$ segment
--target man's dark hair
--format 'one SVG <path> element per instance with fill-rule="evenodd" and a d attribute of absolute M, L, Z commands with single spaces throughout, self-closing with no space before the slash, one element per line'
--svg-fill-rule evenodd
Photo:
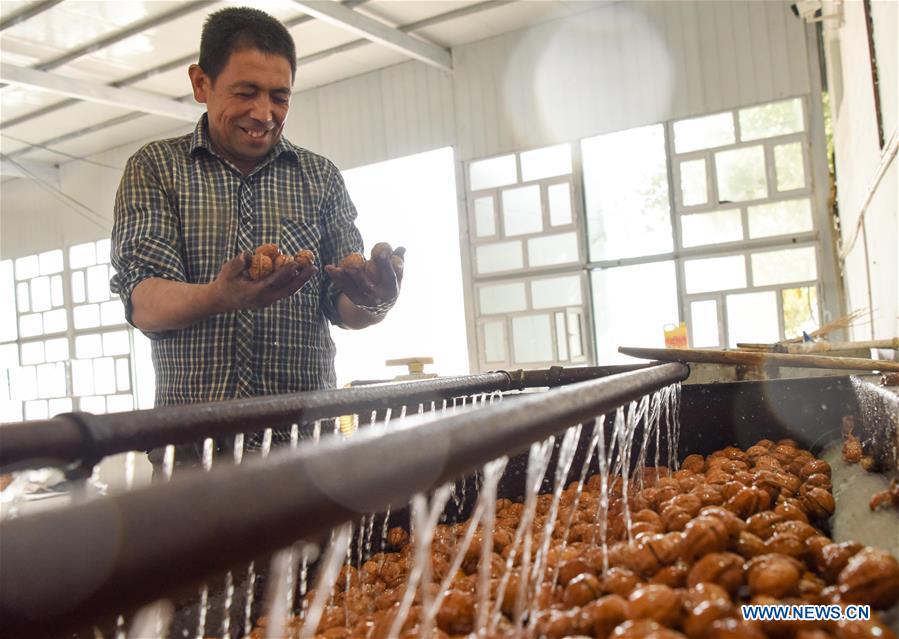
<path fill-rule="evenodd" d="M 260 10 L 244 7 L 223 9 L 209 15 L 204 24 L 202 31 L 198 64 L 213 82 L 225 67 L 230 56 L 234 51 L 250 49 L 256 49 L 267 54 L 279 55 L 287 59 L 290 64 L 293 80 L 296 69 L 296 54 L 294 41 L 284 25 L 272 16 Z"/>

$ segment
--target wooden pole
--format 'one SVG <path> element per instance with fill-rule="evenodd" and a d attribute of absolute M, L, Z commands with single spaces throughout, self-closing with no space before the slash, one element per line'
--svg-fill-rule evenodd
<path fill-rule="evenodd" d="M 619 347 L 619 352 L 634 357 L 664 361 L 678 361 L 683 362 L 765 366 L 772 365 L 802 368 L 814 368 L 893 372 L 899 372 L 899 363 L 885 360 L 873 360 L 861 358 L 847 358 L 830 356 L 718 350 L 708 349 L 692 349 Z"/>

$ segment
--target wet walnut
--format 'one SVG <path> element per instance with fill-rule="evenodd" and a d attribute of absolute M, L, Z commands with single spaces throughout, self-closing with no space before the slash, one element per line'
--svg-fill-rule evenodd
<path fill-rule="evenodd" d="M 736 552 L 745 558 L 750 559 L 768 553 L 766 543 L 760 538 L 747 530 L 740 533 L 736 541 L 735 548 Z"/>
<path fill-rule="evenodd" d="M 585 572 L 578 575 L 569 581 L 564 590 L 563 599 L 563 603 L 569 607 L 580 607 L 598 598 L 602 593 L 601 583 L 597 577 L 589 572 Z"/>
<path fill-rule="evenodd" d="M 390 529 L 387 536 L 387 543 L 392 547 L 398 549 L 404 547 L 409 541 L 409 535 L 407 531 L 400 527 L 395 527 Z"/>
<path fill-rule="evenodd" d="M 274 266 L 270 257 L 261 253 L 255 253 L 252 257 L 250 266 L 248 270 L 249 277 L 253 280 L 256 281 L 263 279 L 273 272 Z"/>
<path fill-rule="evenodd" d="M 720 551 L 727 547 L 730 537 L 727 528 L 722 520 L 711 516 L 702 516 L 694 519 L 687 524 L 684 531 L 684 553 L 689 558 L 695 559 L 712 552 Z"/>
<path fill-rule="evenodd" d="M 650 583 L 665 585 L 672 588 L 684 588 L 687 584 L 687 578 L 690 566 L 684 562 L 680 561 L 671 565 L 662 568 L 651 577 Z"/>
<path fill-rule="evenodd" d="M 783 521 L 783 517 L 771 510 L 767 510 L 755 514 L 749 517 L 746 521 L 747 526 L 746 530 L 764 540 L 768 539 L 774 534 L 776 525 Z"/>
<path fill-rule="evenodd" d="M 588 563 L 582 559 L 573 559 L 564 562 L 559 566 L 558 580 L 561 585 L 566 585 L 574 578 L 584 573 L 592 573 L 593 571 Z"/>
<path fill-rule="evenodd" d="M 889 488 L 874 494 L 869 503 L 869 508 L 873 511 L 883 505 L 892 505 L 894 508 L 899 509 L 899 479 L 894 478 L 891 482 Z"/>
<path fill-rule="evenodd" d="M 306 268 L 304 267 L 310 266 L 315 263 L 314 254 L 311 250 L 303 249 L 296 253 L 293 259 L 301 268 Z"/>
<path fill-rule="evenodd" d="M 360 270 L 364 269 L 365 263 L 366 261 L 364 256 L 358 253 L 350 253 L 341 260 L 338 266 L 343 269 L 352 271 L 353 270 Z"/>
<path fill-rule="evenodd" d="M 734 616 L 735 612 L 733 605 L 729 601 L 711 600 L 706 600 L 687 611 L 682 623 L 683 631 L 692 639 L 700 639 L 707 636 L 713 622 L 722 619 Z"/>
<path fill-rule="evenodd" d="M 689 573 L 687 582 L 689 586 L 694 587 L 701 583 L 710 583 L 717 584 L 732 595 L 736 594 L 743 582 L 744 574 L 744 559 L 739 555 L 732 553 L 712 553 L 705 556 L 694 564 Z"/>
<path fill-rule="evenodd" d="M 899 562 L 889 553 L 881 549 L 867 548 L 851 558 L 845 568 L 840 572 L 837 583 L 840 589 L 841 599 L 847 603 L 868 604 L 877 609 L 887 609 L 899 600 Z"/>
<path fill-rule="evenodd" d="M 803 495 L 802 502 L 811 518 L 819 520 L 829 518 L 833 513 L 835 509 L 835 502 L 833 496 L 829 491 L 819 487 L 814 487 Z"/>
<path fill-rule="evenodd" d="M 804 555 L 806 550 L 804 542 L 797 535 L 790 533 L 780 533 L 774 535 L 765 542 L 767 553 L 772 554 L 780 554 L 800 559 Z"/>
<path fill-rule="evenodd" d="M 755 487 L 744 487 L 736 494 L 731 498 L 725 502 L 724 507 L 741 517 L 745 518 L 755 513 L 769 508 L 771 501 L 770 495 L 763 490 Z"/>
<path fill-rule="evenodd" d="M 631 593 L 629 599 L 630 614 L 635 619 L 649 619 L 667 626 L 676 626 L 681 618 L 681 598 L 675 590 L 664 585 L 650 584 L 638 588 Z"/>
<path fill-rule="evenodd" d="M 801 563 L 793 558 L 782 555 L 775 555 L 769 554 L 755 557 L 746 564 L 746 579 L 750 592 L 754 595 L 765 595 L 780 598 L 799 594 L 799 583 L 804 571 Z"/>
<path fill-rule="evenodd" d="M 265 278 L 277 269 L 293 264 L 297 264 L 302 268 L 310 266 L 314 263 L 314 253 L 306 249 L 301 250 L 293 257 L 281 253 L 276 244 L 270 243 L 259 246 L 254 252 L 247 272 L 251 280 L 257 281 Z"/>
<path fill-rule="evenodd" d="M 613 567 L 606 572 L 601 581 L 601 586 L 604 593 L 615 594 L 627 598 L 640 582 L 640 578 L 632 571 L 621 567 Z"/>
<path fill-rule="evenodd" d="M 712 622 L 705 636 L 708 639 L 765 639 L 766 635 L 759 627 L 750 622 L 734 618 L 723 618 Z"/>
<path fill-rule="evenodd" d="M 611 636 L 613 639 L 684 639 L 684 634 L 664 627 L 656 622 L 646 619 L 637 619 L 635 620 L 628 620 L 616 627 Z"/>
<path fill-rule="evenodd" d="M 467 634 L 472 631 L 474 623 L 475 603 L 476 599 L 473 594 L 456 590 L 451 590 L 446 595 L 436 616 L 436 623 L 439 628 L 450 634 Z"/>
<path fill-rule="evenodd" d="M 810 476 L 814 474 L 823 474 L 831 478 L 831 470 L 830 466 L 825 460 L 814 460 L 810 461 L 803 466 L 800 472 L 800 479 L 805 480 Z"/>
<path fill-rule="evenodd" d="M 606 639 L 617 626 L 630 618 L 630 614 L 628 601 L 617 595 L 607 595 L 585 605 L 582 610 L 582 614 L 592 629 L 593 636 L 599 639 Z"/>

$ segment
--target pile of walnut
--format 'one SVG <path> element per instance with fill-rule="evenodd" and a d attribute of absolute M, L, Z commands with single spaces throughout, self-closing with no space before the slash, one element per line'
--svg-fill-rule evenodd
<path fill-rule="evenodd" d="M 499 606 L 503 613 L 493 637 L 527 636 L 560 639 L 566 637 L 682 639 L 747 639 L 767 637 L 801 639 L 895 637 L 876 617 L 867 622 L 743 622 L 739 607 L 740 603 L 869 604 L 873 610 L 886 610 L 899 600 L 899 563 L 890 553 L 851 542 L 835 543 L 819 529 L 834 511 L 829 465 L 790 441 L 762 441 L 746 450 L 730 447 L 705 457 L 690 454 L 676 473 L 663 468 L 646 468 L 630 496 L 633 541 L 629 544 L 622 514 L 622 479 L 612 482 L 608 528 L 608 570 L 604 573 L 597 514 L 600 485 L 599 476 L 591 477 L 578 497 L 576 482 L 564 490 L 548 557 L 547 580 L 537 594 L 529 631 L 515 631 L 512 621 L 520 571 L 519 557 Z M 378 553 L 358 569 L 344 565 L 317 630 L 319 639 L 387 639 L 412 563 L 412 546 L 405 531 L 395 527 L 387 537 L 397 552 Z M 482 530 L 478 530 L 437 614 L 432 639 L 474 633 Z M 497 503 L 490 570 L 491 595 L 494 599 L 524 506 L 502 498 Z M 467 525 L 438 525 L 432 544 L 433 594 L 437 593 Z M 538 501 L 532 549 L 537 550 L 553 496 L 540 495 Z M 404 639 L 419 637 L 420 592 L 399 636 Z M 294 617 L 288 624 L 290 636 L 297 636 L 302 622 Z M 265 637 L 263 618 L 251 638 Z"/>
<path fill-rule="evenodd" d="M 254 253 L 248 271 L 249 276 L 252 280 L 257 281 L 265 278 L 277 269 L 290 264 L 295 263 L 304 268 L 314 263 L 314 255 L 312 251 L 304 249 L 291 256 L 282 254 L 276 244 L 271 243 L 259 246 Z"/>

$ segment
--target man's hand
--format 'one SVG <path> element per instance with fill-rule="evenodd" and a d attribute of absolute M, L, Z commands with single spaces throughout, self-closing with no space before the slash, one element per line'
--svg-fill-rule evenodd
<path fill-rule="evenodd" d="M 315 275 L 317 268 L 311 265 L 302 268 L 296 263 L 287 264 L 262 280 L 254 281 L 249 278 L 247 271 L 253 256 L 245 251 L 225 263 L 211 286 L 214 301 L 219 313 L 242 309 L 258 309 L 267 307 L 279 300 L 291 296 Z"/>
<path fill-rule="evenodd" d="M 326 265 L 325 269 L 332 281 L 347 297 L 355 305 L 365 307 L 373 307 L 394 302 L 399 294 L 403 277 L 405 248 L 399 247 L 394 251 L 387 242 L 374 245 L 371 256 L 364 269 L 345 269 L 338 266 Z"/>

